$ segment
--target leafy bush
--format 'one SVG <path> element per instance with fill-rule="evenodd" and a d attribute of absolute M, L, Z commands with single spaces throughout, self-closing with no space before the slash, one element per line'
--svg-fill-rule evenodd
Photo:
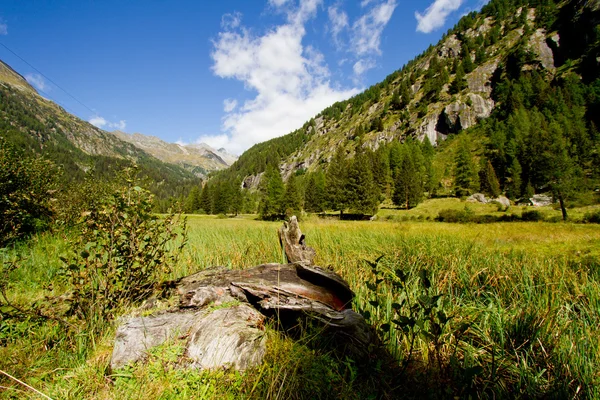
<path fill-rule="evenodd" d="M 129 169 L 125 174 L 125 184 L 117 187 L 109 196 L 92 208 L 82 214 L 80 237 L 71 245 L 75 252 L 68 258 L 61 258 L 65 264 L 64 276 L 73 290 L 69 300 L 69 313 L 89 322 L 95 319 L 110 319 L 112 311 L 119 307 L 138 302 L 146 297 L 158 288 L 159 284 L 170 271 L 170 265 L 177 262 L 178 257 L 186 241 L 186 220 L 171 211 L 161 219 L 152 213 L 152 204 L 153 196 L 146 190 L 134 185 L 133 170 Z"/>
<path fill-rule="evenodd" d="M 4 139 L 0 136 L 0 222 L 0 246 L 31 233 L 42 229 L 48 225 L 52 215 L 52 198 L 57 186 L 59 171 L 53 163 L 42 158 L 27 158 L 21 152 L 9 145 Z"/>
<path fill-rule="evenodd" d="M 436 218 L 436 221 L 443 222 L 457 223 L 461 223 L 474 222 L 473 219 L 474 215 L 473 211 L 469 208 L 465 206 L 464 210 L 446 209 L 441 210 Z"/>
<path fill-rule="evenodd" d="M 544 216 L 540 211 L 536 210 L 528 210 L 522 212 L 521 219 L 524 221 L 542 221 L 544 220 Z"/>
<path fill-rule="evenodd" d="M 584 215 L 583 222 L 586 223 L 600 223 L 600 210 L 599 210 L 595 212 L 589 212 Z"/>

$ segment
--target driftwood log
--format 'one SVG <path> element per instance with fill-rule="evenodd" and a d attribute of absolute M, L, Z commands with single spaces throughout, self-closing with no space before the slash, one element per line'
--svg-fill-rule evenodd
<path fill-rule="evenodd" d="M 185 363 L 190 367 L 199 369 L 229 367 L 241 370 L 260 364 L 265 353 L 266 343 L 264 328 L 267 318 L 297 322 L 298 318 L 306 317 L 311 318 L 324 326 L 323 334 L 341 337 L 344 349 L 356 356 L 364 355 L 371 340 L 371 330 L 362 317 L 350 308 L 354 295 L 347 283 L 337 274 L 313 265 L 315 250 L 306 246 L 296 218 L 292 217 L 278 232 L 280 241 L 288 259 L 289 264 L 264 264 L 245 270 L 229 270 L 221 268 L 211 268 L 181 279 L 177 285 L 176 293 L 179 297 L 179 306 L 147 316 L 131 316 L 123 319 L 117 331 L 111 364 L 112 368 L 119 368 L 129 363 L 145 359 L 152 348 L 178 338 L 185 341 Z M 278 324 L 285 329 L 286 324 Z"/>

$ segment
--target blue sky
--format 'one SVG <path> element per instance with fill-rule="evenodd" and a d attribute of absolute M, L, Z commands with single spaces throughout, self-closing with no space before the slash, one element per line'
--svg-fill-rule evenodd
<path fill-rule="evenodd" d="M 157 136 L 168 142 L 192 143 L 202 141 L 238 154 L 255 143 L 288 133 L 332 103 L 346 98 L 383 79 L 432 44 L 465 13 L 482 7 L 482 0 L 330 0 L 110 1 L 73 0 L 53 1 L 2 0 L 0 7 L 0 42 L 24 59 L 26 63 L 0 45 L 0 58 L 26 77 L 44 96 L 57 102 L 70 112 L 106 130 L 118 129 Z"/>

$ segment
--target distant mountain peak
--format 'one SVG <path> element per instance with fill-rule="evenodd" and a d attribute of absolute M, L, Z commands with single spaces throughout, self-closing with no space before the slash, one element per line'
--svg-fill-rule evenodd
<path fill-rule="evenodd" d="M 182 166 L 198 175 L 202 176 L 211 171 L 223 169 L 228 167 L 237 160 L 237 157 L 233 156 L 225 151 L 217 150 L 204 143 L 185 144 L 179 143 L 169 143 L 155 136 L 138 133 L 129 134 L 121 131 L 116 130 L 111 132 L 120 139 L 128 142 L 145 151 L 164 162 Z"/>

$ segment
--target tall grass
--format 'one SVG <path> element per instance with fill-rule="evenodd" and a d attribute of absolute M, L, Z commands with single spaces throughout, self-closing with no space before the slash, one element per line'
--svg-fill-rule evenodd
<path fill-rule="evenodd" d="M 371 361 L 358 362 L 308 343 L 294 341 L 270 329 L 271 341 L 266 361 L 256 369 L 243 374 L 232 372 L 191 372 L 178 369 L 168 358 L 179 348 L 174 344 L 144 366 L 112 372 L 108 370 L 114 327 L 109 326 L 95 344 L 66 342 L 57 325 L 50 323 L 20 324 L 0 350 L 0 367 L 55 398 L 193 398 L 363 398 L 373 396 L 443 397 L 454 396 L 497 397 L 600 398 L 600 263 L 600 227 L 589 225 L 522 223 L 478 225 L 457 225 L 436 223 L 346 222 L 310 219 L 301 223 L 308 244 L 317 250 L 317 264 L 334 269 L 346 279 L 356 294 L 355 309 L 371 311 L 375 325 L 395 319 L 392 303 L 401 301 L 403 294 L 392 286 L 393 271 L 400 269 L 411 276 L 408 295 L 413 299 L 418 293 L 417 276 L 422 269 L 428 272 L 434 293 L 443 294 L 439 305 L 451 318 L 442 335 L 438 361 L 432 342 L 419 335 L 406 369 L 400 368 L 409 357 L 410 337 L 394 329 L 383 335 L 385 353 L 375 352 Z M 281 262 L 282 257 L 276 234 L 280 224 L 242 219 L 216 219 L 200 217 L 189 219 L 189 247 L 169 278 L 176 278 L 216 265 L 240 269 L 268 262 Z M 29 245 L 10 250 L 3 257 L 17 253 L 27 256 L 21 267 L 10 276 L 10 297 L 19 302 L 42 298 L 47 293 L 60 294 L 62 289 L 57 280 L 58 256 L 66 251 L 62 237 L 42 234 Z M 379 268 L 391 277 L 379 286 L 380 307 L 369 304 L 373 294 L 364 283 L 374 280 L 366 261 L 384 254 Z M 4 378 L 0 378 L 0 386 L 10 386 L 0 396 L 19 398 L 24 394 Z M 463 332 L 458 328 L 465 323 L 469 327 Z"/>

